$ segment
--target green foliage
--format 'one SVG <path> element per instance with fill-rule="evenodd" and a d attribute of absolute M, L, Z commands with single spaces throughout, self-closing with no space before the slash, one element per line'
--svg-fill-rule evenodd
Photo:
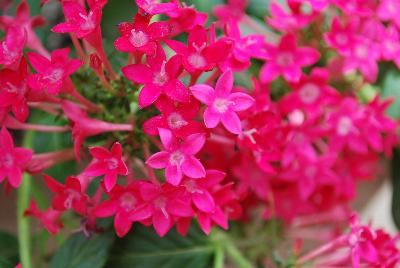
<path fill-rule="evenodd" d="M 398 71 L 390 70 L 386 75 L 383 81 L 382 96 L 383 97 L 390 97 L 394 98 L 394 102 L 389 108 L 387 112 L 393 118 L 400 118 L 400 75 Z"/>
<path fill-rule="evenodd" d="M 99 235 L 95 235 L 89 239 L 81 233 L 75 234 L 68 238 L 68 239 L 59 249 L 50 261 L 49 268 L 99 268 L 103 267 L 108 257 L 109 250 L 116 236 L 109 232 Z"/>
<path fill-rule="evenodd" d="M 165 237 L 161 238 L 157 235 L 153 229 L 140 225 L 135 225 L 127 237 L 117 240 L 112 250 L 106 267 L 118 267 L 131 268 L 138 267 L 143 268 L 147 267 L 168 268 L 184 267 L 197 268 L 210 267 L 214 253 L 214 246 L 207 237 L 196 228 L 191 228 L 187 236 L 183 237 L 176 232 L 175 229 L 170 231 Z"/>
<path fill-rule="evenodd" d="M 15 236 L 4 231 L 0 231 L 0 268 L 5 268 L 14 267 L 18 262 L 18 244 L 17 240 Z"/>

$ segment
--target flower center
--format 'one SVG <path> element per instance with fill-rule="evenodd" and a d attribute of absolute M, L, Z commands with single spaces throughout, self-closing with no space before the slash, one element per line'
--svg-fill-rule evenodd
<path fill-rule="evenodd" d="M 80 25 L 80 29 L 85 30 L 93 30 L 95 28 L 95 24 L 92 18 L 93 14 L 93 13 L 91 10 L 88 15 L 85 15 L 81 13 L 77 14 L 82 18 L 83 22 Z"/>
<path fill-rule="evenodd" d="M 314 166 L 310 166 L 306 167 L 306 168 L 304 172 L 305 176 L 309 179 L 315 178 L 315 177 L 317 173 L 317 168 Z"/>
<path fill-rule="evenodd" d="M 163 86 L 164 85 L 168 82 L 169 78 L 167 74 L 165 69 L 166 61 L 163 61 L 162 65 L 161 66 L 160 72 L 155 74 L 153 78 L 153 83 L 159 86 Z"/>
<path fill-rule="evenodd" d="M 14 159 L 12 155 L 8 153 L 6 153 L 2 158 L 0 164 L 5 167 L 7 168 L 11 168 L 12 167 L 14 163 Z"/>
<path fill-rule="evenodd" d="M 191 193 L 201 193 L 199 194 L 203 193 L 203 191 L 197 188 L 197 183 L 193 180 L 187 180 L 184 185 L 185 186 L 187 191 Z"/>
<path fill-rule="evenodd" d="M 201 54 L 197 53 L 193 53 L 188 57 L 188 61 L 190 64 L 191 65 L 196 68 L 201 68 L 205 66 L 206 66 L 206 61 L 204 57 Z"/>
<path fill-rule="evenodd" d="M 277 57 L 277 64 L 282 67 L 286 67 L 290 66 L 294 64 L 294 58 L 292 53 L 288 52 L 282 52 L 284 53 L 280 53 Z"/>
<path fill-rule="evenodd" d="M 307 83 L 300 89 L 299 94 L 301 101 L 306 104 L 310 104 L 312 103 L 318 98 L 320 94 L 319 89 L 316 85 L 311 83 Z"/>
<path fill-rule="evenodd" d="M 181 115 L 175 112 L 174 112 L 170 114 L 167 119 L 168 124 L 171 129 L 179 129 L 184 126 L 188 124 L 188 122 L 183 119 Z"/>
<path fill-rule="evenodd" d="M 16 58 L 18 55 L 19 54 L 15 51 L 14 51 L 8 47 L 5 41 L 3 42 L 2 43 L 2 47 L 4 56 L 5 56 L 9 63 L 13 62 Z"/>
<path fill-rule="evenodd" d="M 137 201 L 134 195 L 130 193 L 127 192 L 120 196 L 119 201 L 120 207 L 127 211 L 128 211 L 132 210 L 135 206 L 137 202 Z"/>
<path fill-rule="evenodd" d="M 221 98 L 217 98 L 214 100 L 213 107 L 213 108 L 221 114 L 226 112 L 231 104 L 233 104 L 233 102 L 226 99 Z"/>
<path fill-rule="evenodd" d="M 349 117 L 345 116 L 344 116 L 342 117 L 341 117 L 338 123 L 337 128 L 337 133 L 341 136 L 345 136 L 349 134 L 353 126 L 353 122 L 352 121 Z"/>
<path fill-rule="evenodd" d="M 171 165 L 177 166 L 179 167 L 181 165 L 185 158 L 184 153 L 183 155 L 180 151 L 176 151 L 172 153 L 171 153 L 169 157 L 169 161 Z"/>
<path fill-rule="evenodd" d="M 162 212 L 164 216 L 168 219 L 169 217 L 169 215 L 167 211 L 166 210 L 166 198 L 162 196 L 162 197 L 157 198 L 154 203 L 155 207 L 159 208 Z"/>
<path fill-rule="evenodd" d="M 367 58 L 368 56 L 368 48 L 364 45 L 360 45 L 356 47 L 356 49 L 355 53 L 358 58 L 363 59 Z"/>
<path fill-rule="evenodd" d="M 109 170 L 113 170 L 117 169 L 118 165 L 118 160 L 116 158 L 112 157 L 113 158 L 109 158 L 105 159 L 105 161 Z"/>
<path fill-rule="evenodd" d="M 135 47 L 141 47 L 147 44 L 149 40 L 148 36 L 143 32 L 139 30 L 140 31 L 137 31 L 134 29 L 131 30 L 131 35 L 129 39 L 130 43 Z"/>
<path fill-rule="evenodd" d="M 346 45 L 348 42 L 348 37 L 346 35 L 342 34 L 337 34 L 335 38 L 335 39 L 337 43 L 338 44 L 342 46 Z"/>
<path fill-rule="evenodd" d="M 54 69 L 49 75 L 45 76 L 45 79 L 49 81 L 51 83 L 55 83 L 59 81 L 63 76 L 63 72 L 64 73 L 62 69 Z"/>
<path fill-rule="evenodd" d="M 8 83 L 7 81 L 6 86 L 5 88 L 7 92 L 13 94 L 13 93 L 17 93 L 21 90 L 18 87 L 13 84 L 9 82 Z"/>
<path fill-rule="evenodd" d="M 289 113 L 288 117 L 290 124 L 294 126 L 298 126 L 302 125 L 305 119 L 305 117 L 304 113 L 300 110 L 297 109 Z"/>
<path fill-rule="evenodd" d="M 80 194 L 76 191 L 71 189 L 67 189 L 66 191 L 67 197 L 64 202 L 64 204 L 65 208 L 70 209 L 71 209 L 73 201 L 75 200 L 79 200 L 80 198 Z"/>

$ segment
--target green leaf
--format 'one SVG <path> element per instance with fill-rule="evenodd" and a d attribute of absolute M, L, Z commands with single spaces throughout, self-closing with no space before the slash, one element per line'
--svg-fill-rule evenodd
<path fill-rule="evenodd" d="M 85 237 L 82 233 L 72 235 L 58 250 L 51 260 L 49 268 L 99 268 L 104 267 L 112 244 L 115 238 L 114 234 L 110 232 L 99 235 L 95 235 L 89 239 Z"/>
<path fill-rule="evenodd" d="M 161 238 L 157 235 L 153 229 L 140 225 L 135 225 L 127 237 L 116 241 L 111 253 L 106 267 L 113 268 L 113 267 L 136 268 L 148 267 L 167 268 L 185 267 L 196 268 L 211 267 L 215 248 L 209 239 L 197 229 L 191 228 L 186 237 L 179 235 L 175 230 L 171 230 L 165 237 Z"/>
<path fill-rule="evenodd" d="M 17 240 L 15 236 L 4 231 L 0 231 L 0 268 L 6 268 L 15 266 L 18 262 L 18 244 Z"/>
<path fill-rule="evenodd" d="M 395 99 L 394 103 L 390 106 L 387 112 L 389 116 L 390 116 L 394 118 L 400 118 L 400 76 L 398 72 L 399 71 L 389 71 L 385 78 L 384 79 L 383 84 L 382 97 L 392 97 Z"/>

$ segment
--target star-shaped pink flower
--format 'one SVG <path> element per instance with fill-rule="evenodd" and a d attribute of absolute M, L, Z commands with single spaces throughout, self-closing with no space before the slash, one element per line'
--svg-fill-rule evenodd
<path fill-rule="evenodd" d="M 5 39 L 0 42 L 0 65 L 4 65 L 4 67 L 15 69 L 18 65 L 23 54 L 23 49 L 25 45 L 26 39 L 26 32 L 22 28 L 18 27 L 10 27 L 6 33 Z"/>
<path fill-rule="evenodd" d="M 205 142 L 205 134 L 201 133 L 191 134 L 187 138 L 180 141 L 175 138 L 170 130 L 160 128 L 159 131 L 160 138 L 165 150 L 152 155 L 146 162 L 146 164 L 153 168 L 160 169 L 165 168 L 165 172 L 166 180 L 173 185 L 179 185 L 184 175 L 191 178 L 200 178 L 205 176 L 206 172 L 202 164 L 194 155 L 198 153 L 202 148 Z"/>
<path fill-rule="evenodd" d="M 190 87 L 192 94 L 201 102 L 207 105 L 207 107 L 204 113 L 204 122 L 207 128 L 215 128 L 219 123 L 221 121 L 225 128 L 233 134 L 238 134 L 242 133 L 242 129 L 240 119 L 236 112 L 246 110 L 254 103 L 254 99 L 246 93 L 238 92 L 231 93 L 233 85 L 233 74 L 231 70 L 228 70 L 221 75 L 216 84 L 215 90 L 211 87 L 205 84 L 201 84 Z"/>

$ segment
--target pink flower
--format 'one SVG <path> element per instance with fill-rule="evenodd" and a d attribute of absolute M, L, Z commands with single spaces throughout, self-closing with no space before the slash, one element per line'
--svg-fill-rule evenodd
<path fill-rule="evenodd" d="M 142 8 L 142 13 L 146 13 L 152 15 L 161 14 L 173 11 L 177 9 L 178 7 L 177 3 L 175 1 L 166 3 L 158 3 L 161 1 L 157 0 L 136 0 L 136 3 L 141 10 Z"/>
<path fill-rule="evenodd" d="M 168 22 L 170 26 L 171 31 L 170 36 L 175 36 L 183 32 L 189 32 L 195 27 L 199 25 L 204 25 L 206 22 L 208 17 L 208 13 L 200 12 L 195 9 L 193 5 L 188 7 L 181 7 L 174 11 L 168 12 L 167 15 L 171 18 Z"/>
<path fill-rule="evenodd" d="M 66 179 L 65 185 L 61 184 L 51 177 L 47 175 L 44 175 L 44 179 L 48 188 L 54 193 L 57 194 L 53 197 L 52 204 L 53 208 L 59 211 L 63 211 L 67 210 L 72 209 L 76 212 L 82 215 L 86 214 L 87 208 L 88 197 L 82 190 L 81 184 L 79 179 L 71 176 Z"/>
<path fill-rule="evenodd" d="M 18 27 L 9 27 L 6 33 L 5 39 L 0 42 L 0 65 L 4 65 L 6 67 L 15 69 L 19 64 L 21 58 L 23 54 L 23 49 L 25 45 L 26 39 L 26 32 L 22 28 Z"/>
<path fill-rule="evenodd" d="M 155 105 L 162 114 L 153 117 L 145 121 L 143 125 L 143 130 L 146 134 L 151 135 L 158 135 L 158 128 L 163 128 L 168 129 L 178 138 L 182 138 L 186 137 L 191 134 L 203 132 L 205 130 L 202 124 L 192 120 L 198 115 L 199 109 L 199 102 L 192 97 L 189 102 L 185 103 L 181 103 L 175 102 L 164 96 L 162 96 L 156 101 Z"/>
<path fill-rule="evenodd" d="M 172 134 L 172 132 L 166 129 L 160 128 L 159 131 L 160 138 L 165 150 L 152 155 L 146 162 L 147 165 L 153 168 L 159 169 L 166 168 L 165 172 L 166 180 L 173 185 L 179 185 L 182 179 L 183 175 L 185 175 L 191 178 L 200 178 L 204 177 L 206 173 L 204 167 L 198 159 L 193 156 L 201 150 L 205 142 L 205 134 L 198 133 L 189 135 L 186 139 L 182 139 L 182 141 L 177 140 Z"/>
<path fill-rule="evenodd" d="M 161 40 L 169 35 L 171 31 L 169 24 L 166 22 L 154 22 L 149 24 L 151 17 L 149 16 L 143 16 L 138 13 L 135 15 L 133 23 L 120 23 L 118 27 L 122 37 L 117 38 L 114 44 L 117 50 L 124 52 L 129 52 L 144 53 L 152 57 L 156 52 L 157 46 L 157 42 Z"/>
<path fill-rule="evenodd" d="M 30 96 L 30 91 L 27 86 L 28 66 L 25 59 L 21 59 L 18 70 L 4 69 L 0 70 L 0 107 L 10 109 L 18 120 L 22 122 L 26 120 L 29 114 L 29 108 L 27 102 Z"/>
<path fill-rule="evenodd" d="M 276 1 L 271 1 L 270 8 L 271 18 L 267 18 L 266 22 L 274 28 L 283 31 L 292 31 L 304 28 L 309 24 L 316 18 L 317 13 L 313 9 L 311 12 L 307 13 L 303 11 L 303 4 L 297 0 L 287 0 L 287 4 L 290 12 L 286 12 Z"/>
<path fill-rule="evenodd" d="M 374 14 L 376 5 L 376 1 L 374 0 L 331 0 L 333 5 L 334 4 L 344 12 L 344 14 L 351 16 L 370 16 Z"/>
<path fill-rule="evenodd" d="M 311 65 L 317 62 L 320 57 L 319 52 L 313 48 L 307 47 L 297 47 L 296 38 L 293 34 L 286 34 L 281 39 L 278 45 L 279 46 L 269 45 L 266 50 L 268 62 L 263 66 L 260 72 L 260 80 L 265 83 L 270 82 L 282 74 L 285 79 L 290 82 L 296 82 L 300 79 L 302 71 L 301 67 Z"/>
<path fill-rule="evenodd" d="M 214 7 L 212 11 L 214 16 L 218 18 L 221 21 L 225 23 L 232 20 L 239 22 L 246 14 L 245 13 L 246 8 L 248 4 L 248 0 L 228 0 L 226 4 L 218 5 Z"/>
<path fill-rule="evenodd" d="M 29 208 L 24 212 L 24 215 L 34 217 L 38 219 L 43 227 L 50 233 L 53 234 L 57 234 L 63 226 L 63 224 L 61 221 L 60 217 L 62 213 L 61 211 L 55 210 L 52 208 L 50 208 L 44 211 L 41 211 L 38 207 L 35 201 L 31 201 Z"/>
<path fill-rule="evenodd" d="M 137 220 L 137 215 L 144 215 L 145 211 L 149 211 L 152 223 L 158 235 L 162 237 L 165 235 L 172 226 L 174 222 L 174 217 L 180 218 L 181 217 L 192 217 L 193 215 L 189 200 L 184 196 L 184 192 L 182 188 L 174 188 L 167 184 L 161 186 L 146 182 L 144 182 L 139 186 L 140 193 L 144 201 L 148 204 L 138 212 L 137 211 L 133 211 L 130 216 L 131 220 Z"/>
<path fill-rule="evenodd" d="M 32 157 L 32 151 L 21 147 L 14 147 L 14 143 L 12 137 L 5 127 L 3 127 L 0 132 L 0 152 L 1 150 L 0 159 L 0 182 L 7 178 L 10 185 L 15 188 L 18 188 L 22 180 L 22 172 L 27 166 Z"/>
<path fill-rule="evenodd" d="M 75 59 L 67 59 L 70 52 L 70 48 L 65 48 L 63 49 L 59 49 L 52 51 L 50 60 L 43 56 L 38 54 L 32 53 L 28 53 L 27 56 L 31 65 L 39 73 L 29 76 L 28 81 L 29 85 L 32 89 L 39 90 L 46 89 L 51 94 L 57 94 L 64 88 L 65 88 L 71 74 L 78 70 L 82 64 L 81 60 Z"/>
<path fill-rule="evenodd" d="M 230 132 L 234 134 L 238 134 L 242 133 L 242 129 L 240 120 L 236 112 L 248 109 L 253 103 L 254 99 L 247 94 L 240 92 L 231 93 L 233 85 L 233 74 L 231 70 L 228 70 L 221 75 L 216 84 L 215 89 L 205 84 L 201 84 L 190 87 L 190 89 L 195 98 L 207 105 L 207 107 L 204 113 L 204 122 L 207 128 L 215 128 L 219 123 L 221 121 L 225 128 Z"/>
<path fill-rule="evenodd" d="M 52 31 L 58 33 L 75 33 L 78 38 L 86 37 L 90 34 L 95 32 L 99 28 L 101 20 L 102 13 L 100 5 L 96 5 L 89 10 L 89 12 L 86 12 L 85 8 L 75 1 L 63 1 L 62 4 L 65 17 L 67 21 L 62 23 L 58 24 L 52 28 Z"/>
<path fill-rule="evenodd" d="M 400 10 L 400 4 L 398 1 L 388 0 L 383 0 L 379 1 L 379 6 L 377 12 L 378 17 L 382 20 L 385 21 L 391 21 L 396 24 L 397 27 L 400 27 L 400 19 L 398 15 L 398 14 Z"/>
<path fill-rule="evenodd" d="M 151 216 L 151 210 L 141 205 L 143 201 L 141 198 L 139 191 L 141 183 L 135 182 L 123 187 L 118 185 L 113 188 L 109 194 L 110 199 L 103 202 L 96 206 L 93 212 L 95 216 L 100 218 L 109 217 L 115 214 L 114 221 L 114 227 L 118 236 L 121 237 L 125 236 L 129 231 L 131 229 L 133 220 L 129 219 L 132 213 L 135 217 L 135 221 L 145 220 Z"/>
<path fill-rule="evenodd" d="M 84 174 L 91 176 L 97 176 L 104 175 L 104 185 L 107 192 L 111 191 L 116 184 L 117 178 L 119 174 L 124 176 L 128 175 L 128 169 L 126 165 L 122 159 L 122 147 L 120 143 L 116 142 L 112 147 L 110 151 L 102 147 L 90 147 L 90 154 L 94 157 L 95 161 L 94 161 L 85 169 Z"/>
<path fill-rule="evenodd" d="M 43 45 L 33 29 L 44 25 L 46 22 L 43 16 L 39 15 L 30 17 L 30 9 L 28 4 L 26 0 L 22 0 L 18 6 L 16 12 L 15 17 L 5 15 L 0 17 L 0 27 L 7 30 L 12 27 L 18 27 L 23 30 L 25 30 L 26 40 L 26 46 L 31 49 L 36 51 L 42 55 L 48 57 L 49 55 L 48 51 L 43 47 Z"/>
<path fill-rule="evenodd" d="M 381 56 L 384 60 L 393 61 L 400 69 L 400 38 L 398 30 L 394 27 L 390 26 L 385 29 L 385 34 L 383 35 L 383 39 L 381 43 Z"/>
<path fill-rule="evenodd" d="M 183 83 L 178 78 L 178 77 L 182 70 L 181 65 L 181 56 L 176 55 L 167 61 L 163 48 L 159 45 L 155 58 L 148 57 L 147 60 L 149 65 L 139 64 L 128 65 L 122 68 L 123 74 L 129 79 L 137 83 L 144 84 L 144 87 L 140 90 L 139 99 L 139 105 L 142 107 L 147 107 L 157 100 L 162 93 L 165 93 L 171 99 L 181 102 L 185 102 L 189 101 L 189 93 Z"/>
<path fill-rule="evenodd" d="M 170 48 L 183 57 L 183 63 L 185 70 L 192 74 L 192 73 L 208 71 L 212 70 L 216 64 L 223 60 L 229 53 L 219 53 L 222 51 L 229 51 L 231 46 L 231 41 L 226 40 L 222 39 L 215 42 L 211 42 L 209 45 L 206 29 L 202 26 L 195 26 L 189 33 L 188 42 L 188 46 L 186 46 L 182 43 L 174 40 L 165 40 L 165 42 Z"/>
<path fill-rule="evenodd" d="M 334 48 L 338 51 L 340 55 L 348 55 L 350 52 L 356 41 L 356 32 L 359 25 L 357 19 L 351 19 L 346 23 L 341 23 L 339 18 L 335 17 L 332 21 L 331 27 L 330 31 L 324 34 L 324 40 L 330 47 Z"/>

